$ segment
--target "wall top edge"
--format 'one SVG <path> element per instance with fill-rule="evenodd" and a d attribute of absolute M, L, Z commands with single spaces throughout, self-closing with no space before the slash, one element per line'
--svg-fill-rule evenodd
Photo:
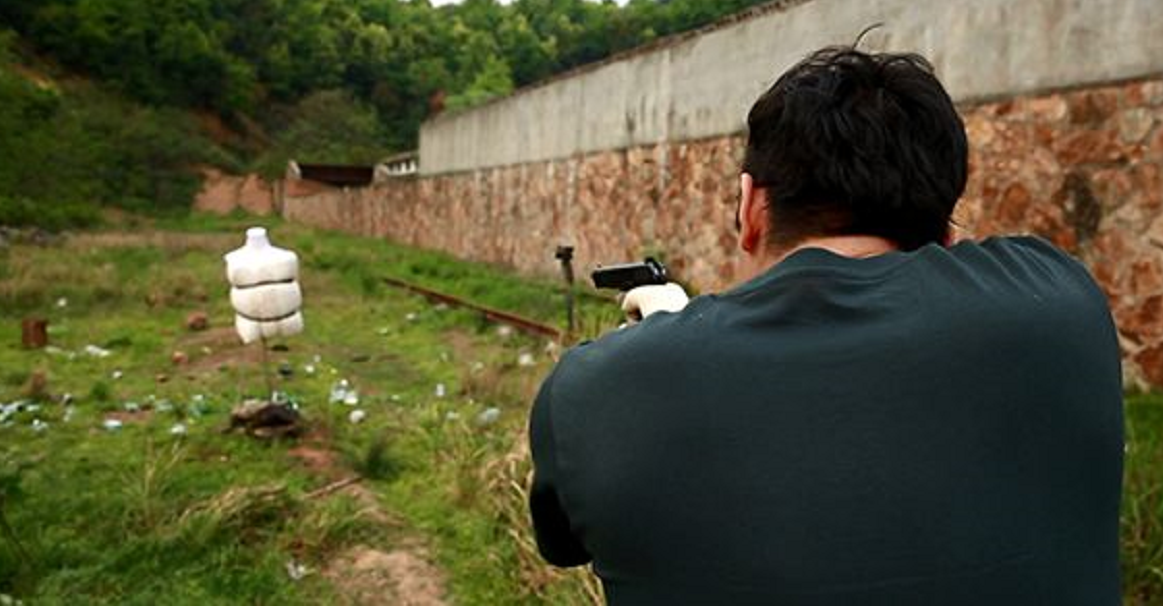
<path fill-rule="evenodd" d="M 817 0 L 772 0 L 721 18 L 711 23 L 695 29 L 663 37 L 639 46 L 612 54 L 606 58 L 574 67 L 539 81 L 525 85 L 504 96 L 498 97 L 476 106 L 462 109 L 445 111 L 426 120 L 425 123 L 435 123 L 459 117 L 490 106 L 498 104 L 559 82 L 596 71 L 606 66 L 649 54 L 666 51 L 707 34 L 773 13 L 785 11 Z"/>

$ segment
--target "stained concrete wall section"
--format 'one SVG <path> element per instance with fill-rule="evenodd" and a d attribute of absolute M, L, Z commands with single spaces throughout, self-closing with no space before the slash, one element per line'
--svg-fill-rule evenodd
<path fill-rule="evenodd" d="M 777 76 L 812 50 L 825 45 L 850 43 L 867 25 L 882 22 L 886 25 L 866 38 L 865 48 L 919 52 L 930 59 L 954 99 L 964 103 L 1147 76 L 1163 72 L 1163 0 L 979 0 L 918 2 L 914 0 L 816 0 L 776 2 L 757 16 L 658 48 L 589 68 L 471 111 L 437 117 L 421 126 L 421 174 L 435 174 L 564 158 L 575 154 L 741 133 L 748 107 Z"/>

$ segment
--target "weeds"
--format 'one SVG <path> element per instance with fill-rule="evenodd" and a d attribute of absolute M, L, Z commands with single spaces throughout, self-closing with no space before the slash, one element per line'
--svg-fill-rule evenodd
<path fill-rule="evenodd" d="M 123 482 L 125 493 L 134 505 L 128 512 L 133 524 L 147 531 L 153 531 L 160 520 L 160 510 L 166 490 L 172 482 L 171 476 L 174 469 L 183 460 L 184 450 L 180 443 L 173 443 L 166 452 L 158 453 L 152 439 L 147 439 L 143 462 L 139 473 L 134 474 L 128 473 L 123 476 Z"/>

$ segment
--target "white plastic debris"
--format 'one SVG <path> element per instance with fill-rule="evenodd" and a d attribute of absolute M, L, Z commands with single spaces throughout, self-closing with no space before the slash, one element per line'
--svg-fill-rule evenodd
<path fill-rule="evenodd" d="M 75 406 L 70 405 L 66 407 L 62 417 L 62 422 L 69 423 L 75 415 L 76 410 Z"/>
<path fill-rule="evenodd" d="M 118 380 L 122 378 L 124 376 L 122 371 L 120 370 L 114 370 L 111 374 L 110 376 L 112 380 Z"/>
<path fill-rule="evenodd" d="M 32 421 L 31 425 L 31 429 L 35 432 L 43 432 L 49 428 L 49 424 L 45 422 L 38 418 L 37 418 Z"/>
<path fill-rule="evenodd" d="M 123 403 L 123 408 L 126 412 L 131 413 L 136 413 L 141 410 L 141 406 L 136 402 L 131 401 Z"/>
<path fill-rule="evenodd" d="M 174 436 L 185 436 L 188 432 L 188 427 L 183 423 L 177 423 L 170 428 L 169 433 Z"/>
<path fill-rule="evenodd" d="M 518 366 L 523 367 L 530 367 L 535 365 L 535 360 L 534 355 L 528 352 L 522 352 L 518 357 Z"/>
<path fill-rule="evenodd" d="M 308 375 L 314 375 L 316 372 L 316 366 L 313 364 L 305 364 L 303 368 L 304 373 Z"/>
<path fill-rule="evenodd" d="M 334 384 L 331 389 L 329 395 L 329 403 L 333 404 L 345 402 L 351 389 L 350 383 L 346 379 L 342 379 Z"/>
<path fill-rule="evenodd" d="M 511 337 L 514 331 L 511 326 L 502 324 L 497 327 L 496 332 L 499 337 L 504 338 Z"/>
<path fill-rule="evenodd" d="M 285 568 L 290 578 L 294 581 L 298 581 L 311 574 L 312 570 L 300 563 L 294 560 L 291 560 L 286 563 Z"/>
<path fill-rule="evenodd" d="M 364 410 L 360 409 L 355 409 L 350 412 L 348 416 L 348 420 L 353 424 L 358 424 L 362 422 L 366 418 L 367 414 Z"/>
<path fill-rule="evenodd" d="M 299 260 L 294 252 L 271 245 L 265 228 L 255 227 L 247 230 L 245 245 L 225 255 L 228 281 L 231 285 L 231 302 L 236 312 L 235 327 L 242 341 L 248 344 L 260 339 L 298 334 L 303 331 L 302 293 L 298 282 Z"/>
<path fill-rule="evenodd" d="M 417 321 L 419 317 L 418 314 L 414 313 L 415 312 L 411 312 L 405 315 L 405 320 L 409 322 L 413 322 Z"/>
<path fill-rule="evenodd" d="M 489 407 L 484 410 L 477 416 L 476 421 L 478 425 L 483 426 L 491 425 L 499 420 L 501 413 L 500 409 L 495 407 Z"/>
<path fill-rule="evenodd" d="M 444 383 L 439 383 L 435 385 L 434 393 L 435 397 L 440 398 L 445 397 L 447 392 L 446 387 Z"/>
<path fill-rule="evenodd" d="M 354 389 L 347 391 L 344 397 L 343 403 L 348 406 L 357 406 L 360 402 L 358 391 Z"/>
<path fill-rule="evenodd" d="M 396 394 L 392 394 L 389 399 L 393 402 L 400 402 L 402 398 L 401 397 L 400 395 Z"/>
<path fill-rule="evenodd" d="M 102 424 L 104 428 L 108 431 L 116 431 L 120 430 L 123 426 L 122 420 L 114 419 L 105 419 Z"/>
<path fill-rule="evenodd" d="M 113 353 L 109 350 L 95 345 L 90 344 L 83 347 L 83 353 L 92 357 L 99 358 L 104 358 L 108 357 Z"/>
<path fill-rule="evenodd" d="M 59 297 L 56 302 L 56 308 L 62 309 L 68 307 L 69 302 L 66 297 Z"/>

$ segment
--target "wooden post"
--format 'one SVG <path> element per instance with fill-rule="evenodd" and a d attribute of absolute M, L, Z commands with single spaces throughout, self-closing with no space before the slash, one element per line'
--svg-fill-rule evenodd
<path fill-rule="evenodd" d="M 43 319 L 35 318 L 27 318 L 22 321 L 22 344 L 27 349 L 38 349 L 46 347 L 48 343 L 48 336 L 47 331 L 48 321 Z"/>

